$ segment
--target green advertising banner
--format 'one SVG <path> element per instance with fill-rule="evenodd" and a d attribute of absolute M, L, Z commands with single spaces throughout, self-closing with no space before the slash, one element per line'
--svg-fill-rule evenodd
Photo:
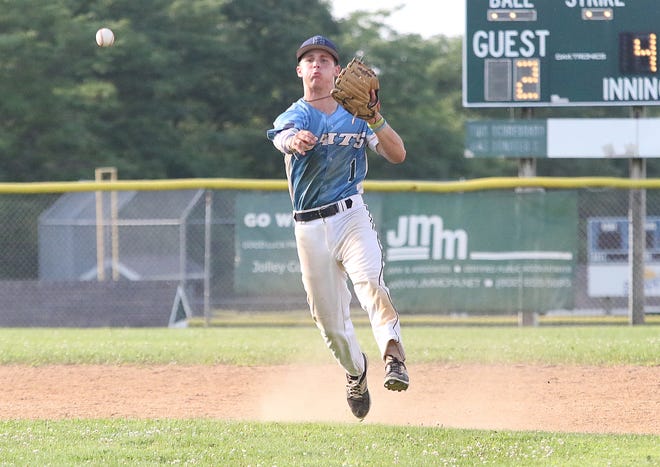
<path fill-rule="evenodd" d="M 570 307 L 573 299 L 573 282 L 577 243 L 577 198 L 574 192 L 547 193 L 543 192 L 476 192 L 439 195 L 435 194 L 386 194 L 382 241 L 386 255 L 386 279 L 398 308 L 403 311 L 459 312 L 463 311 L 506 312 L 525 310 L 540 311 Z"/>
<path fill-rule="evenodd" d="M 291 202 L 287 192 L 271 192 L 257 193 L 248 192 L 236 194 L 236 234 L 235 243 L 236 257 L 234 274 L 235 280 L 235 292 L 240 295 L 267 296 L 275 294 L 288 295 L 298 295 L 304 299 L 304 291 L 302 285 L 294 235 Z"/>
<path fill-rule="evenodd" d="M 578 224 L 577 199 L 575 192 L 545 192 L 539 191 L 519 193 L 497 191 L 447 194 L 427 193 L 368 193 L 365 198 L 378 228 L 386 259 L 385 277 L 398 310 L 409 312 L 515 312 L 521 310 L 540 311 L 572 307 Z M 235 293 L 252 297 L 283 296 L 304 296 L 295 244 L 289 196 L 284 192 L 253 193 L 245 192 L 236 196 L 236 248 Z"/>
<path fill-rule="evenodd" d="M 479 120 L 466 122 L 465 126 L 466 132 L 464 157 L 547 157 L 547 120 Z"/>

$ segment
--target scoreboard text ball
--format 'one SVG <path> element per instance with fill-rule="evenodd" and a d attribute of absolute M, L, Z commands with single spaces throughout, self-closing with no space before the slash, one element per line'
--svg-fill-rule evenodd
<path fill-rule="evenodd" d="M 463 57 L 463 104 L 467 107 L 503 107 L 623 105 L 629 106 L 660 105 L 660 83 L 658 69 L 658 37 L 660 33 L 660 8 L 657 0 L 466 0 L 466 28 Z"/>

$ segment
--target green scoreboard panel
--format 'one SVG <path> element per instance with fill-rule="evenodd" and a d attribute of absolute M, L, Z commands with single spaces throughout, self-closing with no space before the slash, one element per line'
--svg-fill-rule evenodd
<path fill-rule="evenodd" d="M 660 83 L 658 69 L 658 41 L 660 37 L 660 0 L 466 0 L 466 31 L 463 50 L 463 104 L 467 107 L 495 107 L 634 106 L 660 105 Z"/>

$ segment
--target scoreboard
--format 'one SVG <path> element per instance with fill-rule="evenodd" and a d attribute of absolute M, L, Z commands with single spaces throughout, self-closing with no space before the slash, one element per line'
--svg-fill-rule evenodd
<path fill-rule="evenodd" d="M 630 106 L 660 105 L 660 74 L 658 70 L 658 41 L 660 37 L 660 0 L 466 0 L 466 31 L 463 48 L 463 106 L 470 107 Z"/>

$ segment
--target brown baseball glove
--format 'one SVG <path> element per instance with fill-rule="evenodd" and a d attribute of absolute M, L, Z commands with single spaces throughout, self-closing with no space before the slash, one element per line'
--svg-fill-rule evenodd
<path fill-rule="evenodd" d="M 331 92 L 332 97 L 353 116 L 368 121 L 373 118 L 380 107 L 378 95 L 379 87 L 379 81 L 377 76 L 373 70 L 355 57 L 350 62 L 340 73 L 336 79 L 334 88 Z"/>

